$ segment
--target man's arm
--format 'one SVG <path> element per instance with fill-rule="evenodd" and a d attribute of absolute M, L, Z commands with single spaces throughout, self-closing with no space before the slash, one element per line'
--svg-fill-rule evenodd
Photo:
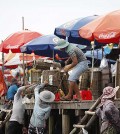
<path fill-rule="evenodd" d="M 15 98 L 19 98 L 22 92 L 23 91 L 31 86 L 32 85 L 29 85 L 25 86 L 19 87 L 14 97 Z"/>
<path fill-rule="evenodd" d="M 48 82 L 47 81 L 43 81 L 45 82 L 35 87 L 34 92 L 35 96 L 35 100 L 37 100 L 37 96 L 39 95 L 39 91 L 45 87 L 46 84 L 47 86 Z"/>
<path fill-rule="evenodd" d="M 46 83 L 42 83 L 42 84 L 36 86 L 34 90 L 35 95 L 36 94 L 39 94 L 39 91 L 44 88 L 45 84 Z"/>
<path fill-rule="evenodd" d="M 70 59 L 72 59 L 72 63 L 68 65 L 65 66 L 64 71 L 67 72 L 72 68 L 78 64 L 78 61 L 76 56 L 75 56 Z"/>

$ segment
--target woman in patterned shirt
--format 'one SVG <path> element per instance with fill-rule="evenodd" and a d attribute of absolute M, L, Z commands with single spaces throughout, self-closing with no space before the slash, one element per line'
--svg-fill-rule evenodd
<path fill-rule="evenodd" d="M 105 87 L 103 90 L 103 93 L 101 101 L 101 103 L 96 111 L 96 115 L 101 119 L 101 134 L 120 134 L 120 120 L 119 111 L 117 107 L 115 106 L 114 101 L 117 90 L 118 92 L 119 86 L 115 87 L 115 88 L 108 86 L 109 87 Z"/>

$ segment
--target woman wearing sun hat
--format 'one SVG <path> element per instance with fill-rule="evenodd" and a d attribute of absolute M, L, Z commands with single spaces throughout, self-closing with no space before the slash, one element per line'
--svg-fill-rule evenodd
<path fill-rule="evenodd" d="M 28 134 L 44 134 L 45 129 L 46 125 L 46 121 L 48 118 L 50 114 L 51 108 L 50 103 L 54 101 L 55 97 L 55 96 L 52 92 L 45 90 L 46 91 L 41 91 L 42 90 L 44 89 L 45 85 L 49 84 L 47 82 L 46 80 L 43 84 L 37 86 L 34 91 L 35 97 L 35 103 L 32 115 L 30 121 L 28 132 Z M 40 93 L 38 92 L 40 91 Z"/>
<path fill-rule="evenodd" d="M 69 73 L 69 79 L 68 77 L 69 83 L 69 90 L 68 94 L 64 97 L 61 98 L 61 100 L 70 100 L 72 99 L 73 91 L 74 90 L 76 94 L 77 98 L 77 100 L 81 100 L 81 99 L 78 86 L 77 84 L 77 80 L 79 80 L 80 75 L 85 72 L 88 68 L 88 62 L 84 54 L 80 48 L 74 44 L 68 42 L 62 39 L 57 42 L 57 47 L 56 45 L 55 49 L 60 49 L 66 52 L 70 57 L 72 61 L 72 63 L 68 65 L 67 64 L 64 68 L 64 72 L 67 72 L 71 70 L 72 69 L 71 73 Z"/>
<path fill-rule="evenodd" d="M 101 134 L 120 134 L 120 120 L 119 111 L 115 105 L 114 102 L 115 97 L 117 90 L 118 92 L 119 86 L 115 87 L 115 88 L 108 86 L 109 87 L 105 87 L 103 90 L 102 99 L 101 97 L 101 102 L 97 110 L 96 109 L 96 114 L 101 120 Z"/>

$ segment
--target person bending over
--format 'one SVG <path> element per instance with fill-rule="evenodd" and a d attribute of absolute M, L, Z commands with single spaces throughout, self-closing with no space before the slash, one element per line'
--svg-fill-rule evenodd
<path fill-rule="evenodd" d="M 74 44 L 64 41 L 66 40 L 60 39 L 62 40 L 58 41 L 57 46 L 56 45 L 55 49 L 60 49 L 64 51 L 69 55 L 71 60 L 72 60 L 71 64 L 65 66 L 64 68 L 64 72 L 67 72 L 71 70 L 71 73 L 70 73 L 68 78 L 69 82 L 69 90 L 68 94 L 64 97 L 61 98 L 61 100 L 71 100 L 73 95 L 73 90 L 74 90 L 77 96 L 77 99 L 80 100 L 81 100 L 81 99 L 78 86 L 76 82 L 78 80 L 79 80 L 80 75 L 86 71 L 87 69 L 88 71 L 88 62 L 84 54 L 81 49 Z"/>

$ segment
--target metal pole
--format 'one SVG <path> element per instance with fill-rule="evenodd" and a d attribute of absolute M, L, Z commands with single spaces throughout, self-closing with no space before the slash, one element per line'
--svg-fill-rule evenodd
<path fill-rule="evenodd" d="M 54 48 L 53 51 L 53 63 L 55 61 L 54 52 Z"/>
<path fill-rule="evenodd" d="M 93 74 L 94 62 L 94 42 L 91 42 L 92 48 L 92 64 L 91 77 L 91 86 L 93 83 Z"/>
<path fill-rule="evenodd" d="M 22 17 L 22 30 L 24 30 L 24 17 Z"/>
<path fill-rule="evenodd" d="M 23 82 L 25 86 L 25 69 L 24 56 L 24 52 L 23 55 Z M 22 30 L 24 30 L 24 17 L 22 17 Z"/>

